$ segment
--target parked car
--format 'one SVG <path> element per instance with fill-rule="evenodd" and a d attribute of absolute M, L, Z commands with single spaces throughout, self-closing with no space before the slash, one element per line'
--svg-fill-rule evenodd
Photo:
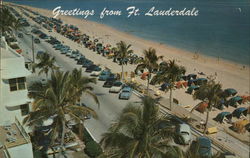
<path fill-rule="evenodd" d="M 40 42 L 41 41 L 37 38 L 35 38 L 34 41 L 34 43 L 39 44 Z"/>
<path fill-rule="evenodd" d="M 109 79 L 108 79 L 104 82 L 103 87 L 110 88 L 112 87 L 115 82 L 115 79 L 111 78 Z"/>
<path fill-rule="evenodd" d="M 101 72 L 99 76 L 98 80 L 104 81 L 108 78 L 111 73 L 110 71 L 106 70 L 105 70 Z"/>
<path fill-rule="evenodd" d="M 115 81 L 117 82 L 114 82 L 112 86 L 109 90 L 110 93 L 119 93 L 121 90 L 123 86 L 123 83 L 119 81 Z"/>
<path fill-rule="evenodd" d="M 82 67 L 86 67 L 85 68 L 90 66 L 94 64 L 93 63 L 92 61 L 87 59 L 88 60 L 84 60 L 86 61 L 82 64 Z"/>
<path fill-rule="evenodd" d="M 22 33 L 18 33 L 18 37 L 21 38 L 23 38 L 23 34 Z"/>
<path fill-rule="evenodd" d="M 52 47 L 56 49 L 54 50 L 59 50 L 64 47 L 62 44 L 58 44 L 56 45 L 55 45 Z"/>
<path fill-rule="evenodd" d="M 116 78 L 115 74 L 114 74 L 109 71 L 102 73 L 99 75 L 99 79 L 97 80 L 106 81 L 108 79 L 116 79 Z"/>
<path fill-rule="evenodd" d="M 70 54 L 70 58 L 76 58 L 78 54 L 78 52 L 76 51 L 72 51 L 71 56 Z"/>
<path fill-rule="evenodd" d="M 68 46 L 62 45 L 64 46 L 59 49 L 61 50 L 65 49 L 69 50 L 71 48 Z"/>
<path fill-rule="evenodd" d="M 209 138 L 205 137 L 198 137 L 195 143 L 196 147 L 197 149 L 198 147 L 198 151 L 201 157 L 207 158 L 211 158 L 212 156 L 212 151 L 211 140 Z"/>
<path fill-rule="evenodd" d="M 126 87 L 122 87 L 124 88 L 122 89 L 120 94 L 119 95 L 119 99 L 125 99 L 129 100 L 132 94 L 132 88 L 128 86 L 124 86 Z"/>
<path fill-rule="evenodd" d="M 101 68 L 99 66 L 95 65 L 92 65 L 86 68 L 86 72 L 99 71 L 101 71 Z"/>
<path fill-rule="evenodd" d="M 69 57 L 72 55 L 72 50 L 71 50 L 67 48 L 63 49 L 66 51 L 66 56 L 70 56 Z"/>
<path fill-rule="evenodd" d="M 191 141 L 191 130 L 189 125 L 182 123 L 181 125 L 180 123 L 177 127 L 176 132 L 182 137 L 182 141 L 179 142 L 181 143 L 185 143 L 183 144 L 188 145 Z"/>
<path fill-rule="evenodd" d="M 96 77 L 100 75 L 103 71 L 107 71 L 109 70 L 105 70 L 101 71 L 92 71 L 90 75 L 91 76 L 95 76 Z"/>
<path fill-rule="evenodd" d="M 48 39 L 48 37 L 45 33 L 41 33 L 39 36 L 39 38 L 44 39 Z"/>
<path fill-rule="evenodd" d="M 79 61 L 80 59 L 85 57 L 85 56 L 79 53 L 78 53 L 75 58 L 76 61 Z"/>
<path fill-rule="evenodd" d="M 85 61 L 86 60 L 88 60 L 84 57 L 81 57 L 77 62 L 78 65 L 82 65 Z"/>

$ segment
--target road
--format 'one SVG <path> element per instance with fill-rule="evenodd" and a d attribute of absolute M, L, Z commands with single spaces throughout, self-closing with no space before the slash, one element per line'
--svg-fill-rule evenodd
<path fill-rule="evenodd" d="M 117 117 L 122 110 L 129 102 L 138 104 L 140 100 L 136 95 L 132 95 L 129 101 L 125 100 L 118 100 L 118 94 L 109 93 L 107 88 L 103 88 L 102 86 L 104 82 L 102 81 L 97 81 L 97 84 L 91 84 L 94 88 L 94 92 L 98 97 L 100 104 L 100 109 L 93 99 L 88 96 L 84 95 L 80 101 L 84 103 L 88 106 L 94 109 L 97 113 L 99 119 L 95 120 L 96 119 L 90 119 L 85 122 L 85 126 L 90 132 L 98 143 L 100 141 L 103 133 L 106 132 L 110 125 Z M 46 42 L 42 40 L 40 44 L 35 44 L 35 53 L 39 50 L 43 50 L 49 53 L 53 56 L 55 56 L 57 65 L 59 65 L 62 70 L 66 71 L 70 71 L 76 68 L 81 68 L 81 66 L 77 65 L 75 60 L 59 53 L 59 51 L 54 50 L 51 45 Z M 18 38 L 18 41 L 25 54 L 26 57 L 32 59 L 31 48 L 31 36 L 24 34 L 24 38 Z M 85 73 L 85 69 L 81 69 L 84 76 L 89 76 L 89 73 Z"/>

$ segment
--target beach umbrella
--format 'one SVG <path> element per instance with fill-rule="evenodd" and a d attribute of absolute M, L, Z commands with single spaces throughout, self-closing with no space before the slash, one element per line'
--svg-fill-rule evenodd
<path fill-rule="evenodd" d="M 241 104 L 243 100 L 240 96 L 235 96 L 237 97 L 232 97 L 227 103 L 227 105 L 235 107 L 237 107 L 237 104 Z"/>
<path fill-rule="evenodd" d="M 95 38 L 94 42 L 98 42 L 100 40 L 96 39 Z"/>
<path fill-rule="evenodd" d="M 217 106 L 215 107 L 221 110 L 224 108 L 225 103 L 226 103 L 224 98 L 221 98 Z"/>
<path fill-rule="evenodd" d="M 197 75 L 198 74 L 190 74 L 186 76 L 188 77 L 187 78 L 188 80 L 192 79 L 196 79 Z"/>
<path fill-rule="evenodd" d="M 226 119 L 231 120 L 232 118 L 232 114 L 229 112 L 223 112 L 219 113 L 216 117 L 215 120 L 221 123 L 223 122 L 224 118 L 228 118 Z"/>
<path fill-rule="evenodd" d="M 187 89 L 187 93 L 192 94 L 194 90 L 198 90 L 199 88 L 199 86 L 193 85 L 191 86 Z"/>
<path fill-rule="evenodd" d="M 197 79 L 192 79 L 188 80 L 188 86 L 195 85 L 197 85 Z"/>
<path fill-rule="evenodd" d="M 204 113 L 207 107 L 208 107 L 208 103 L 206 102 L 200 102 L 197 107 L 196 110 L 202 113 Z"/>
<path fill-rule="evenodd" d="M 250 101 L 250 96 L 246 96 L 244 95 L 240 97 L 244 100 L 242 102 L 243 104 Z"/>
<path fill-rule="evenodd" d="M 150 72 L 143 72 L 141 76 L 141 79 L 145 80 L 149 73 Z"/>
<path fill-rule="evenodd" d="M 197 85 L 201 85 L 207 83 L 207 79 L 205 78 L 198 78 L 197 81 Z"/>
<path fill-rule="evenodd" d="M 160 90 L 164 91 L 171 85 L 168 83 L 163 83 L 161 86 Z"/>
<path fill-rule="evenodd" d="M 187 76 L 183 75 L 182 77 L 181 75 L 181 80 L 182 78 L 185 82 L 186 81 L 188 80 Z"/>
<path fill-rule="evenodd" d="M 242 114 L 246 116 L 247 116 L 248 110 L 248 109 L 244 107 L 240 107 L 240 108 L 235 109 L 232 114 L 234 117 L 240 118 L 240 117 Z"/>
<path fill-rule="evenodd" d="M 237 92 L 236 90 L 232 88 L 229 88 L 224 90 L 224 94 L 228 97 L 230 96 L 234 96 L 238 93 Z"/>
<path fill-rule="evenodd" d="M 249 122 L 247 119 L 243 119 L 245 120 L 240 120 L 235 122 L 234 124 L 233 122 L 233 128 L 239 133 L 244 133 L 245 129 L 244 131 L 246 125 L 250 123 Z"/>

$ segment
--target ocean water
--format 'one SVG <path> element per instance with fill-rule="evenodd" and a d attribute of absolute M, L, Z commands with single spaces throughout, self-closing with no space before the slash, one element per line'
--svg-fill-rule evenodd
<path fill-rule="evenodd" d="M 250 65 L 250 0 L 211 0 L 207 1 L 195 0 L 118 0 L 70 0 L 72 1 L 64 0 L 6 0 L 6 1 L 48 9 L 53 9 L 58 6 L 63 7 L 60 9 L 72 9 L 79 8 L 83 10 L 91 9 L 95 10 L 95 15 L 87 17 L 87 20 L 90 20 L 108 25 L 122 31 L 150 40 L 187 50 L 193 52 L 195 52 L 214 57 L 218 57 L 238 63 Z M 190 9 L 195 8 L 200 11 L 198 16 L 155 16 L 151 17 L 143 15 L 153 6 L 157 9 L 162 10 L 167 10 L 170 8 L 181 10 L 184 8 Z M 101 20 L 99 14 L 105 7 L 110 10 L 121 10 L 123 14 L 120 16 L 106 16 Z M 140 16 L 132 16 L 128 19 L 126 10 L 130 5 L 140 9 Z M 83 16 L 78 16 L 79 18 L 83 18 Z"/>

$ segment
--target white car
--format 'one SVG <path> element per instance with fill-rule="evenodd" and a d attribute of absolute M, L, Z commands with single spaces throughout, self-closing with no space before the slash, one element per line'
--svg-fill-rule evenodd
<path fill-rule="evenodd" d="M 119 93 L 121 90 L 123 86 L 123 83 L 119 81 L 116 81 L 113 85 L 109 90 L 110 93 Z"/>
<path fill-rule="evenodd" d="M 90 76 L 96 76 L 96 77 L 100 75 L 101 73 L 101 71 L 92 71 L 90 74 Z"/>
<path fill-rule="evenodd" d="M 182 138 L 184 142 L 182 142 L 186 145 L 188 145 L 191 141 L 191 130 L 189 125 L 182 123 L 184 124 L 179 124 L 177 128 L 177 132 Z"/>
<path fill-rule="evenodd" d="M 72 51 L 70 57 L 71 58 L 76 58 L 78 54 L 76 51 Z"/>
<path fill-rule="evenodd" d="M 72 50 L 68 50 L 66 53 L 66 56 L 71 56 L 72 52 Z"/>

